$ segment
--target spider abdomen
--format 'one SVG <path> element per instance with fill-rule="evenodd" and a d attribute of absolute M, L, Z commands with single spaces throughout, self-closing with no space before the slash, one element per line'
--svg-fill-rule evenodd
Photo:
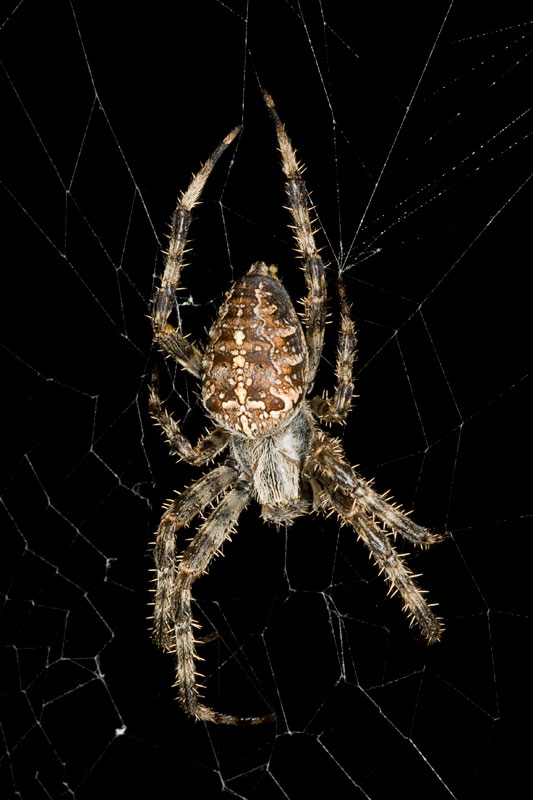
<path fill-rule="evenodd" d="M 257 261 L 244 278 L 234 284 L 227 296 L 212 327 L 203 361 L 203 377 L 202 396 L 205 407 L 218 423 L 233 432 L 249 437 L 268 435 L 286 425 L 298 410 L 306 392 L 308 355 L 302 327 L 288 294 L 276 276 L 276 269 Z"/>

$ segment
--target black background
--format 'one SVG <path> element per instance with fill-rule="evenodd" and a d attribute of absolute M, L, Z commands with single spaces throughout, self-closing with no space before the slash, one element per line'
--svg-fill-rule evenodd
<path fill-rule="evenodd" d="M 26 1 L 16 7 L 1 29 L 8 138 L 4 151 L 5 229 L 3 341 L 5 418 L 2 511 L 7 557 L 2 560 L 2 779 L 6 798 L 92 798 L 103 792 L 129 791 L 147 780 L 154 795 L 258 798 L 351 797 L 476 798 L 515 795 L 527 773 L 531 706 L 530 499 L 528 371 L 531 174 L 529 87 L 531 28 L 517 2 L 490 12 L 483 3 L 444 4 L 242 3 L 41 3 Z M 259 523 L 256 506 L 246 511 L 231 544 L 195 589 L 198 619 L 219 637 L 203 649 L 208 703 L 229 713 L 278 713 L 278 724 L 250 729 L 215 728 L 188 721 L 173 698 L 172 660 L 151 645 L 146 623 L 151 541 L 163 501 L 197 473 L 173 462 L 146 414 L 146 382 L 158 362 L 165 394 L 193 437 L 203 424 L 194 383 L 152 350 L 148 303 L 162 262 L 159 253 L 177 192 L 227 131 L 242 122 L 244 132 L 212 176 L 192 231 L 194 248 L 181 299 L 184 328 L 203 338 L 225 288 L 256 259 L 275 262 L 293 298 L 303 294 L 303 279 L 294 262 L 273 131 L 258 86 L 269 88 L 306 169 L 320 217 L 331 288 L 340 259 L 359 328 L 358 402 L 342 438 L 350 458 L 432 529 L 452 531 L 448 542 L 410 561 L 447 622 L 444 641 L 428 650 L 410 628 L 355 537 L 330 518 L 301 520 L 286 535 Z M 329 386 L 336 314 L 335 299 L 319 387 Z"/>

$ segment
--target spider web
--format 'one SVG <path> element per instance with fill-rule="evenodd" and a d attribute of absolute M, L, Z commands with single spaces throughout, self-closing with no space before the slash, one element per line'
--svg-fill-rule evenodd
<path fill-rule="evenodd" d="M 531 63 L 532 25 L 517 2 L 491 10 L 484 4 L 358 4 L 355 10 L 333 2 L 150 4 L 20 1 L 7 10 L 1 29 L 8 136 L 3 173 L 8 258 L 4 258 L 4 397 L 8 404 L 1 506 L 7 555 L 2 560 L 2 786 L 5 797 L 91 798 L 116 786 L 123 794 L 149 778 L 154 797 L 169 791 L 246 798 L 389 798 L 393 792 L 413 798 L 473 798 L 516 794 L 527 777 L 531 710 L 530 607 L 530 483 L 521 463 L 528 454 L 529 300 L 526 286 L 531 199 L 531 112 L 527 68 Z M 196 618 L 217 637 L 202 649 L 208 703 L 228 713 L 278 713 L 278 724 L 250 729 L 217 728 L 189 722 L 174 701 L 172 658 L 156 651 L 148 636 L 150 545 L 163 501 L 199 473 L 173 461 L 147 416 L 147 378 L 157 362 L 167 398 L 193 439 L 205 424 L 194 381 L 153 352 L 147 316 L 165 230 L 178 191 L 231 126 L 245 125 L 237 146 L 216 168 L 193 227 L 194 251 L 178 301 L 184 329 L 203 338 L 225 288 L 256 259 L 277 263 L 293 299 L 303 295 L 302 275 L 295 265 L 272 127 L 259 97 L 258 81 L 271 91 L 301 157 L 325 233 L 330 286 L 342 269 L 358 325 L 357 404 L 341 437 L 350 459 L 430 528 L 452 532 L 446 543 L 409 559 L 447 622 L 443 643 L 427 649 L 410 628 L 355 536 L 331 518 L 300 519 L 286 534 L 261 524 L 253 505 L 242 516 L 238 533 L 194 590 Z M 335 300 L 318 386 L 331 385 L 334 354 Z"/>

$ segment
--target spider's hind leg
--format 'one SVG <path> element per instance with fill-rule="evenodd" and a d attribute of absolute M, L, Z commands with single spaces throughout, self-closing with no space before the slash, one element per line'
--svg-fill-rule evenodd
<path fill-rule="evenodd" d="M 290 211 L 293 221 L 292 228 L 297 251 L 302 259 L 305 278 L 308 292 L 304 300 L 304 324 L 309 355 L 309 386 L 313 382 L 322 353 L 325 332 L 327 295 L 324 264 L 314 238 L 315 228 L 317 224 L 316 215 L 312 214 L 310 198 L 303 177 L 305 166 L 296 159 L 296 153 L 282 123 L 271 95 L 263 89 L 263 96 L 275 126 L 279 149 L 282 161 L 282 169 L 286 177 L 285 187 Z"/>
<path fill-rule="evenodd" d="M 192 211 L 199 202 L 202 191 L 211 172 L 218 160 L 240 132 L 240 127 L 236 127 L 229 133 L 206 161 L 196 175 L 193 176 L 188 188 L 179 198 L 172 218 L 168 249 L 165 254 L 165 270 L 160 286 L 156 291 L 153 299 L 152 322 L 155 338 L 162 350 L 168 353 L 184 368 L 197 377 L 201 377 L 202 369 L 202 357 L 200 351 L 177 329 L 168 322 L 169 318 L 176 305 L 176 293 L 180 286 L 181 272 L 184 266 L 184 257 L 187 250 L 187 237 L 192 218 Z"/>
<path fill-rule="evenodd" d="M 222 452 L 229 442 L 229 433 L 221 428 L 217 427 L 199 440 L 196 445 L 192 445 L 188 438 L 184 435 L 179 424 L 166 409 L 164 403 L 159 394 L 157 371 L 152 374 L 152 381 L 149 387 L 149 407 L 150 413 L 156 424 L 160 426 L 167 439 L 172 453 L 178 456 L 191 465 L 199 466 L 208 462 Z"/>
<path fill-rule="evenodd" d="M 314 397 L 310 403 L 312 410 L 320 421 L 327 424 L 336 423 L 344 424 L 351 408 L 354 390 L 353 367 L 357 352 L 357 339 L 354 322 L 351 316 L 351 308 L 347 300 L 345 287 L 343 279 L 340 275 L 337 280 L 337 287 L 340 303 L 340 322 L 336 360 L 336 383 L 333 396 L 329 396 L 325 393 L 321 396 Z"/>

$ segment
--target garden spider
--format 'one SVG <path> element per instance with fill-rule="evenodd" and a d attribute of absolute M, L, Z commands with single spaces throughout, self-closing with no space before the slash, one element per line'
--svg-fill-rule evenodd
<path fill-rule="evenodd" d="M 350 525 L 369 550 L 394 593 L 399 592 L 410 620 L 417 622 L 428 644 L 439 640 L 444 628 L 415 582 L 414 576 L 391 544 L 391 535 L 399 534 L 418 546 L 428 546 L 443 538 L 418 525 L 378 493 L 349 465 L 339 442 L 321 429 L 318 423 L 344 423 L 351 407 L 356 337 L 342 279 L 337 283 L 340 299 L 340 326 L 336 364 L 336 385 L 332 396 L 308 397 L 320 361 L 324 338 L 327 299 L 324 264 L 316 247 L 309 198 L 296 155 L 270 95 L 265 91 L 263 96 L 275 126 L 297 250 L 302 261 L 307 288 L 302 327 L 289 296 L 278 279 L 276 268 L 256 261 L 245 276 L 232 285 L 221 306 L 204 349 L 197 347 L 167 321 L 176 304 L 192 211 L 216 162 L 237 136 L 241 128 L 233 129 L 192 179 L 187 191 L 180 196 L 172 221 L 164 275 L 153 300 L 152 323 L 158 347 L 201 381 L 202 401 L 215 425 L 196 445 L 192 445 L 176 420 L 166 411 L 154 379 L 150 388 L 150 413 L 166 436 L 172 453 L 195 466 L 204 465 L 225 452 L 225 460 L 198 479 L 179 496 L 167 503 L 158 529 L 155 547 L 156 580 L 153 637 L 160 647 L 175 654 L 179 700 L 184 711 L 196 719 L 225 724 L 254 724 L 275 719 L 275 715 L 242 718 L 213 710 L 200 700 L 196 668 L 197 654 L 191 605 L 191 586 L 203 574 L 235 528 L 240 514 L 253 498 L 261 505 L 262 519 L 280 525 L 290 525 L 297 516 L 310 512 L 337 513 L 342 523 Z M 213 504 L 192 540 L 180 556 L 176 547 L 176 533 Z"/>

